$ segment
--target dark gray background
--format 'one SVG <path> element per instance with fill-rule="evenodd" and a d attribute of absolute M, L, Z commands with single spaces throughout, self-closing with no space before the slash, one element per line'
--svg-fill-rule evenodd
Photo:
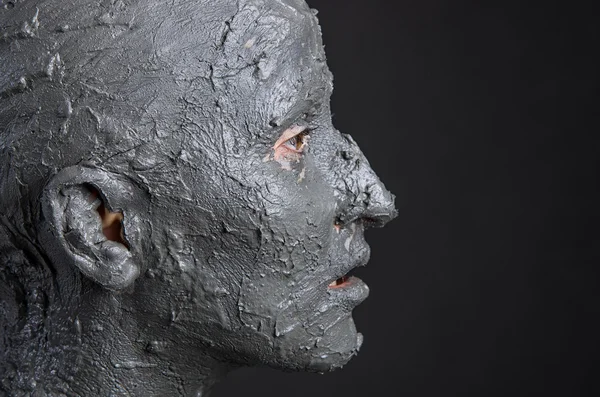
<path fill-rule="evenodd" d="M 599 314 L 597 280 L 592 271 L 600 262 L 600 198 L 594 193 L 598 184 L 598 127 L 591 124 L 599 115 L 597 65 L 591 61 L 599 52 L 598 17 L 587 4 L 568 2 L 562 4 L 519 2 L 515 6 L 505 2 L 350 0 L 308 0 L 311 6 L 319 9 L 329 63 L 336 80 L 332 103 L 336 128 L 353 135 L 386 185 L 397 195 L 400 217 L 386 228 L 366 233 L 373 250 L 371 263 L 358 273 L 371 287 L 371 297 L 355 311 L 355 319 L 366 340 L 361 353 L 342 370 L 329 375 L 288 374 L 266 369 L 243 369 L 232 373 L 215 389 L 215 397 L 247 395 L 278 396 L 575 396 L 600 395 L 597 376 L 591 365 L 599 363 L 598 330 L 593 325 Z"/>

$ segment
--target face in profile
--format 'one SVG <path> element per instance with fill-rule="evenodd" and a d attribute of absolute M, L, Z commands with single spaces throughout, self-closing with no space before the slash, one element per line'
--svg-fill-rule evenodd
<path fill-rule="evenodd" d="M 57 164 L 43 169 L 55 179 L 44 187 L 42 210 L 46 231 L 41 242 L 58 268 L 63 261 L 83 275 L 82 302 L 98 293 L 127 313 L 128 320 L 123 332 L 134 331 L 138 340 L 154 341 L 166 357 L 172 349 L 193 355 L 200 350 L 227 362 L 322 372 L 342 366 L 358 351 L 362 341 L 352 318 L 352 310 L 368 296 L 367 284 L 351 275 L 352 270 L 367 263 L 370 251 L 363 234 L 370 227 L 383 225 L 396 215 L 392 194 L 385 189 L 352 137 L 333 128 L 329 103 L 332 87 L 316 17 L 302 0 L 285 0 L 182 4 L 167 11 L 140 13 L 127 9 L 90 18 L 83 7 L 75 9 L 53 31 L 56 73 L 62 77 L 49 83 L 51 95 L 42 101 L 68 102 L 67 117 L 48 128 L 62 128 L 65 135 L 50 141 L 46 155 Z M 75 18 L 103 21 L 102 33 L 75 31 Z M 121 231 L 112 235 L 100 227 L 105 213 L 120 214 Z M 80 312 L 81 323 L 99 321 L 103 310 Z"/>

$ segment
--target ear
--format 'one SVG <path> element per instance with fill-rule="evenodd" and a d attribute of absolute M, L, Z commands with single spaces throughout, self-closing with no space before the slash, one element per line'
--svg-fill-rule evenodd
<path fill-rule="evenodd" d="M 43 219 L 40 234 L 42 245 L 54 263 L 67 263 L 79 270 L 82 274 L 107 289 L 117 291 L 132 285 L 139 275 L 140 270 L 132 255 L 128 238 L 128 229 L 138 230 L 132 216 L 128 216 L 128 208 L 134 200 L 136 191 L 130 183 L 118 175 L 90 166 L 78 165 L 61 170 L 46 186 L 41 197 L 41 207 Z"/>

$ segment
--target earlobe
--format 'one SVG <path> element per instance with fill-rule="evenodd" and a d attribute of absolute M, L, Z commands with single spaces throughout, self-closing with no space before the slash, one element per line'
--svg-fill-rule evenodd
<path fill-rule="evenodd" d="M 103 170 L 91 167 L 75 166 L 64 169 L 50 181 L 44 190 L 42 197 L 43 230 L 40 234 L 44 248 L 55 263 L 68 263 L 77 269 L 85 276 L 109 290 L 121 290 L 132 285 L 141 271 L 130 250 L 130 245 L 122 226 L 126 212 L 122 206 L 132 199 L 133 191 L 115 175 Z"/>

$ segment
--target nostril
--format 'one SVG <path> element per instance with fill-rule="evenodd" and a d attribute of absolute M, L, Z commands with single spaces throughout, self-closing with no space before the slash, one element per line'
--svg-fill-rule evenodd
<path fill-rule="evenodd" d="M 398 213 L 395 208 L 388 211 L 383 212 L 379 213 L 371 213 L 367 215 L 362 217 L 362 220 L 366 228 L 377 227 L 382 227 L 392 220 L 397 217 Z"/>
<path fill-rule="evenodd" d="M 398 213 L 395 204 L 395 196 L 384 187 L 382 183 L 378 180 L 376 183 L 369 186 L 369 200 L 364 212 L 361 214 L 361 218 L 365 219 L 368 224 L 373 227 L 381 227 L 397 217 Z"/>
<path fill-rule="evenodd" d="M 345 160 L 354 160 L 354 165 L 349 169 L 347 174 L 342 174 L 339 184 L 340 200 L 337 205 L 338 210 L 334 226 L 338 231 L 357 220 L 364 224 L 365 228 L 374 227 L 382 227 L 397 216 L 397 211 L 395 207 L 395 196 L 388 190 L 370 167 L 368 162 L 355 143 L 349 136 L 344 136 L 348 142 L 348 146 L 337 150 L 339 158 Z"/>
<path fill-rule="evenodd" d="M 363 225 L 364 223 L 365 228 L 377 227 L 381 227 L 386 223 L 379 218 L 367 217 L 363 217 L 362 219 Z"/>

